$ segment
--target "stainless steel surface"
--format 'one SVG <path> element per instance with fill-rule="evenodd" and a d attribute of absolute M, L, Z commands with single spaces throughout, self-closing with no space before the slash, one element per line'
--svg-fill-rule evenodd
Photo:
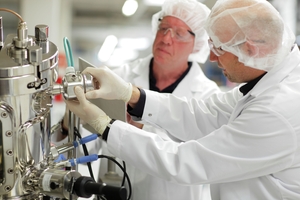
<path fill-rule="evenodd" d="M 2 107 L 9 111 L 2 110 L 3 116 L 8 116 L 5 118 L 1 117 L 2 125 L 2 150 L 1 154 L 3 159 L 1 163 L 2 172 L 2 184 L 0 187 L 0 194 L 5 196 L 5 198 L 11 198 L 14 196 L 22 196 L 28 194 L 23 189 L 23 185 L 21 179 L 23 174 L 27 172 L 29 166 L 34 166 L 38 164 L 42 158 L 46 158 L 49 154 L 50 142 L 49 138 L 50 134 L 50 112 L 52 97 L 46 90 L 54 84 L 53 74 L 57 65 L 58 50 L 54 44 L 52 44 L 52 54 L 41 55 L 41 48 L 34 43 L 34 37 L 28 37 L 26 33 L 28 31 L 24 27 L 24 23 L 20 23 L 17 36 L 11 35 L 8 36 L 0 53 L 0 83 L 2 87 L 0 89 L 0 99 Z M 8 138 L 6 132 L 11 132 L 12 136 Z M 8 122 L 3 121 L 8 119 Z"/>
<path fill-rule="evenodd" d="M 74 71 L 76 70 L 72 67 L 68 67 L 67 66 L 65 75 L 62 81 L 63 89 L 64 90 L 63 95 L 65 99 L 77 99 L 76 94 L 75 96 L 74 88 L 77 86 L 79 86 L 83 88 L 85 93 L 86 92 L 92 90 L 94 90 L 94 87 L 91 75 L 81 74 L 80 71 Z"/>
<path fill-rule="evenodd" d="M 2 18 L 0 15 L 0 51 L 3 45 L 3 27 L 2 22 Z"/>
<path fill-rule="evenodd" d="M 0 122 L 1 130 L 0 145 L 1 152 L 0 157 L 0 181 L 1 185 L 0 190 L 0 194 L 2 194 L 6 193 L 12 189 L 14 185 L 14 177 L 15 175 L 13 150 L 13 146 L 15 139 L 13 132 L 13 120 L 14 116 L 12 107 L 10 106 L 6 103 L 1 101 L 0 106 Z"/>
<path fill-rule="evenodd" d="M 28 31 L 27 27 L 26 22 L 20 22 L 17 30 L 17 37 L 14 38 L 14 45 L 19 48 L 25 48 L 28 46 L 28 42 L 31 40 L 28 38 Z"/>
<path fill-rule="evenodd" d="M 58 64 L 58 49 L 56 45 L 48 41 L 48 27 L 45 25 L 36 25 L 36 36 L 27 35 L 27 29 L 26 22 L 21 21 L 17 29 L 17 34 L 9 34 L 6 38 L 0 51 L 0 146 L 0 199 L 43 199 L 43 196 L 57 197 L 66 199 L 70 198 L 77 199 L 72 193 L 72 181 L 81 175 L 73 170 L 68 171 L 63 168 L 65 166 L 56 167 L 54 160 L 60 155 L 51 155 L 50 147 L 51 121 L 51 112 L 53 96 L 64 92 L 62 85 L 54 84 L 57 78 Z M 74 127 L 80 124 L 70 123 L 70 127 Z M 74 152 L 70 158 L 77 158 Z M 59 150 L 65 147 L 58 147 Z"/>
<path fill-rule="evenodd" d="M 71 194 L 67 191 L 69 190 L 73 187 L 72 184 L 74 183 L 75 179 L 80 177 L 79 173 L 75 171 L 65 171 L 54 169 L 46 169 L 41 175 L 39 181 L 39 189 L 45 194 L 50 196 L 62 198 L 69 199 L 70 195 Z M 76 195 L 72 195 L 72 199 L 77 199 Z"/>
<path fill-rule="evenodd" d="M 28 52 L 28 59 L 29 63 L 30 63 L 34 64 L 33 63 L 37 65 L 40 65 L 42 60 L 42 48 L 41 48 L 38 46 L 29 46 L 28 48 L 27 46 Z"/>
<path fill-rule="evenodd" d="M 39 25 L 35 26 L 35 36 L 37 41 L 44 41 L 48 39 L 48 34 L 49 36 L 48 30 L 49 32 L 49 27 L 46 25 Z"/>
<path fill-rule="evenodd" d="M 49 52 L 49 43 L 48 39 L 49 31 L 49 27 L 46 25 L 39 25 L 35 26 L 35 36 L 37 45 L 41 47 L 44 54 Z"/>

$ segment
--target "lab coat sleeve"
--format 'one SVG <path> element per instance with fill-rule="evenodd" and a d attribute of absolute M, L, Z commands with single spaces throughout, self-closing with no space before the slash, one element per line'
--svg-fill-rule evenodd
<path fill-rule="evenodd" d="M 210 97 L 212 95 L 217 93 L 221 91 L 218 85 L 213 81 L 206 77 L 201 68 L 198 64 L 193 62 L 193 65 L 191 70 L 192 75 L 189 77 L 185 77 L 187 78 L 186 82 L 188 85 L 181 88 L 182 91 L 185 91 L 181 94 L 175 96 L 187 96 L 184 94 L 187 94 L 186 90 L 190 90 L 193 94 L 192 97 L 196 99 L 206 99 Z M 193 68 L 194 66 L 196 69 Z"/>
<path fill-rule="evenodd" d="M 163 129 L 152 126 L 153 125 L 144 124 L 142 130 L 145 130 L 143 131 L 154 133 L 160 137 L 165 140 L 172 140 L 176 142 L 183 142 L 177 139 L 178 138 L 173 137 L 173 135 L 168 133 L 168 132 Z"/>
<path fill-rule="evenodd" d="M 264 106 L 250 106 L 243 114 L 236 118 L 233 123 L 225 125 L 214 131 L 205 137 L 196 140 L 192 140 L 182 143 L 177 143 L 173 141 L 165 141 L 157 135 L 142 130 L 117 120 L 112 126 L 109 133 L 107 143 L 109 151 L 117 157 L 152 175 L 166 180 L 183 184 L 194 184 L 217 183 L 237 181 L 261 176 L 274 173 L 283 169 L 291 165 L 293 159 L 297 141 L 295 132 L 284 117 L 270 110 L 264 108 Z M 268 126 L 257 126 L 257 124 L 268 124 Z"/>
<path fill-rule="evenodd" d="M 193 98 L 198 99 L 203 99 L 203 100 L 208 98 L 212 96 L 212 95 L 220 92 L 220 88 L 218 87 L 216 83 L 208 80 L 209 81 L 203 81 L 203 83 L 201 83 L 203 88 L 206 88 L 203 91 L 195 93 Z"/>
<path fill-rule="evenodd" d="M 157 127 L 161 127 L 174 137 L 182 141 L 185 141 L 193 139 L 197 139 L 203 137 L 209 133 L 227 123 L 236 103 L 241 96 L 241 94 L 236 87 L 235 89 L 227 93 L 219 92 L 214 94 L 209 98 L 205 100 L 188 99 L 184 97 L 180 98 L 170 94 L 160 94 L 152 91 L 146 90 L 146 101 L 142 120 Z"/>

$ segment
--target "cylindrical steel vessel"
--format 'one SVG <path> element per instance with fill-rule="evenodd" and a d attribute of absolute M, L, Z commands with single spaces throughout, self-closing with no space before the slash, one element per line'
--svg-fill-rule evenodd
<path fill-rule="evenodd" d="M 98 156 L 87 156 L 84 158 L 76 158 L 76 148 L 79 143 L 75 141 L 75 135 L 80 137 L 79 131 L 79 118 L 70 112 L 68 128 L 69 133 L 68 138 L 68 143 L 58 146 L 51 146 L 50 135 L 61 128 L 61 122 L 51 127 L 51 111 L 53 96 L 62 93 L 65 99 L 77 99 L 73 89 L 77 86 L 83 87 L 85 92 L 94 89 L 93 82 L 93 78 L 89 75 L 84 75 L 72 68 L 68 68 L 61 84 L 55 84 L 58 77 L 58 50 L 57 46 L 48 40 L 48 25 L 39 25 L 35 26 L 35 35 L 30 37 L 27 33 L 27 26 L 25 21 L 15 12 L 1 7 L 0 11 L 7 11 L 13 13 L 19 17 L 20 21 L 17 28 L 16 34 L 10 34 L 4 39 L 2 32 L 2 17 L 0 17 L 0 200 L 26 200 L 61 199 L 77 199 L 78 195 L 86 193 L 77 193 L 75 185 L 81 176 L 76 168 L 77 164 L 84 162 L 92 162 Z M 62 156 L 61 152 L 68 153 L 67 159 Z M 99 194 L 96 190 L 94 194 Z"/>
<path fill-rule="evenodd" d="M 48 157 L 50 149 L 50 130 L 51 126 L 50 119 L 50 109 L 52 105 L 52 97 L 51 90 L 57 78 L 58 58 L 58 49 L 56 45 L 47 40 L 48 32 L 48 27 L 45 25 L 36 25 L 35 36 L 28 36 L 27 31 L 26 22 L 20 22 L 18 27 L 17 34 L 11 34 L 6 37 L 4 44 L 0 52 L 0 132 L 0 195 L 2 199 L 27 199 L 26 195 L 30 199 L 34 199 L 32 192 L 27 194 L 26 189 L 23 188 L 22 180 L 25 175 L 43 160 Z"/>

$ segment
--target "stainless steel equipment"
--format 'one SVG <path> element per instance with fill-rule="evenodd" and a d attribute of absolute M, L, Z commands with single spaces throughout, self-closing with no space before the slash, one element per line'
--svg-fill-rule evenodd
<path fill-rule="evenodd" d="M 75 98 L 73 89 L 76 85 L 80 85 L 87 89 L 93 88 L 91 77 L 86 77 L 77 72 L 73 69 L 68 70 L 66 74 L 62 85 L 55 84 L 58 77 L 58 50 L 57 46 L 48 40 L 48 31 L 49 27 L 46 25 L 39 25 L 35 26 L 35 36 L 28 35 L 26 23 L 21 16 L 13 11 L 0 7 L 0 11 L 5 11 L 16 15 L 20 20 L 18 25 L 16 34 L 9 34 L 4 41 L 2 22 L 2 17 L 0 17 L 0 137 L 0 200 L 5 199 L 28 199 L 32 200 L 39 199 L 76 199 L 81 196 L 84 197 L 89 197 L 93 194 L 100 194 L 99 189 L 93 193 L 90 188 L 101 186 L 88 177 L 82 177 L 80 173 L 74 168 L 74 164 L 78 163 L 83 160 L 89 162 L 98 158 L 97 154 L 91 158 L 76 160 L 76 153 L 69 154 L 67 160 L 60 162 L 56 160 L 61 153 L 73 151 L 75 147 L 71 135 L 68 143 L 58 147 L 51 147 L 50 134 L 51 136 L 51 111 L 53 96 L 62 93 L 66 99 Z M 78 124 L 78 120 L 73 117 L 68 126 L 72 129 Z M 89 188 L 88 192 L 83 188 Z M 82 140 L 77 143 L 83 144 Z"/>
<path fill-rule="evenodd" d="M 61 171 L 60 176 L 61 181 L 68 180 L 68 177 L 78 177 L 81 175 L 77 172 L 65 171 L 55 168 L 54 158 L 50 159 L 50 118 L 52 103 L 52 96 L 61 91 L 58 86 L 54 91 L 54 84 L 57 78 L 58 62 L 58 51 L 57 46 L 48 40 L 48 26 L 44 25 L 37 25 L 35 28 L 35 36 L 29 36 L 26 24 L 21 18 L 16 34 L 9 34 L 4 41 L 2 32 L 1 34 L 0 71 L 0 124 L 1 130 L 0 145 L 1 151 L 0 158 L 0 191 L 1 199 L 41 199 L 45 193 L 51 191 L 52 177 L 57 174 L 57 171 Z M 54 196 L 69 198 L 63 191 L 58 194 Z"/>

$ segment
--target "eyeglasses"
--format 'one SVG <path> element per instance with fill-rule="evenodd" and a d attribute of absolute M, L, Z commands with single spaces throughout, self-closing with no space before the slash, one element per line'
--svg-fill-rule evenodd
<path fill-rule="evenodd" d="M 169 24 L 165 23 L 162 22 L 161 24 L 160 22 L 157 33 L 161 34 L 166 35 L 169 30 L 171 34 L 171 37 L 175 39 L 176 41 L 183 42 L 188 42 L 192 41 L 195 36 L 195 34 L 193 32 L 182 27 L 170 26 Z"/>
<path fill-rule="evenodd" d="M 212 40 L 210 39 L 208 39 L 208 43 L 211 51 L 217 56 L 220 56 L 224 54 L 226 52 L 221 48 L 223 47 L 216 48 L 215 45 L 214 45 Z"/>

